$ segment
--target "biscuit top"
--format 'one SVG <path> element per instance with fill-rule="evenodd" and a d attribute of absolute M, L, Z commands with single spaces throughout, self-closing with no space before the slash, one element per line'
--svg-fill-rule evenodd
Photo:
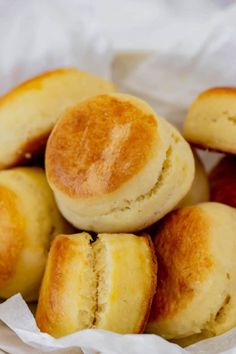
<path fill-rule="evenodd" d="M 47 139 L 54 125 L 61 114 L 71 107 L 88 97 L 98 94 L 109 92 L 113 92 L 115 88 L 113 84 L 101 78 L 74 68 L 63 68 L 44 73 L 29 80 L 14 88 L 4 96 L 0 97 L 0 169 L 5 169 L 12 166 L 21 165 L 37 155 L 41 156 L 45 149 Z"/>
<path fill-rule="evenodd" d="M 54 184 L 59 189 L 71 197 L 82 198 L 87 198 L 113 192 L 141 171 L 144 166 L 155 156 L 155 151 L 159 140 L 157 122 L 153 112 L 140 104 L 139 100 L 127 95 L 115 94 L 111 95 L 101 95 L 93 97 L 82 102 L 64 115 L 59 121 L 49 139 L 46 154 L 46 166 L 49 182 Z"/>
<path fill-rule="evenodd" d="M 199 119 L 203 119 L 209 122 L 209 120 L 215 122 L 221 121 L 227 119 L 233 123 L 235 122 L 236 93 L 236 87 L 214 87 L 200 93 L 193 102 L 188 111 L 186 118 L 184 122 L 184 131 L 188 128 L 189 121 L 191 122 L 193 121 L 196 125 L 199 121 Z M 195 125 L 193 133 L 195 133 Z"/>
<path fill-rule="evenodd" d="M 227 99 L 235 99 L 236 95 L 236 87 L 213 87 L 199 93 L 189 108 L 187 117 L 188 119 L 188 115 L 193 113 L 196 108 L 199 108 L 199 104 L 211 102 L 211 100 L 220 99 L 222 100 Z M 214 108 L 219 110 L 220 106 L 218 102 L 217 103 Z"/>
<path fill-rule="evenodd" d="M 0 107 L 11 102 L 12 100 L 17 99 L 18 99 L 19 95 L 19 94 L 23 94 L 29 90 L 33 90 L 38 91 L 42 90 L 43 88 L 44 81 L 48 79 L 49 78 L 58 77 L 62 77 L 68 73 L 72 73 L 75 72 L 76 74 L 76 69 L 68 68 L 60 68 L 55 70 L 46 72 L 38 75 L 32 78 L 25 81 L 14 88 L 3 96 L 1 97 L 0 102 Z"/>
<path fill-rule="evenodd" d="M 156 232 L 155 243 L 155 248 L 157 253 L 158 265 L 158 284 L 150 319 L 151 321 L 167 319 L 174 317 L 180 311 L 188 306 L 198 288 L 199 282 L 206 278 L 212 265 L 212 261 L 209 250 L 208 238 L 209 222 L 205 213 L 198 207 L 194 206 L 175 210 L 161 221 Z"/>
<path fill-rule="evenodd" d="M 208 98 L 208 97 L 217 95 L 220 96 L 225 95 L 229 95 L 236 96 L 236 87 L 214 87 L 202 92 L 198 97 L 199 98 Z"/>
<path fill-rule="evenodd" d="M 11 277 L 15 270 L 16 264 L 17 266 L 17 261 L 24 243 L 24 220 L 22 216 L 19 211 L 19 201 L 16 194 L 12 191 L 6 187 L 0 186 L 0 252 L 0 288 Z"/>
<path fill-rule="evenodd" d="M 102 90 L 104 85 L 108 90 L 114 90 L 113 84 L 97 76 L 78 70 L 80 69 L 69 67 L 64 68 L 60 68 L 53 70 L 45 72 L 27 80 L 15 87 L 10 91 L 0 98 L 0 109 L 6 104 L 10 103 L 15 100 L 20 100 L 24 94 L 25 94 L 29 91 L 33 91 L 37 92 L 44 91 L 46 83 L 51 81 L 51 83 L 56 82 L 56 80 L 60 80 L 64 81 L 64 84 L 67 84 L 66 78 L 72 77 L 76 80 L 80 79 L 81 81 L 85 78 L 87 78 L 87 85 L 91 85 L 91 93 L 92 91 L 92 84 L 90 80 L 93 79 L 94 81 L 97 80 L 96 85 L 99 85 L 99 81 Z M 85 82 L 80 82 L 84 87 L 85 90 Z"/>

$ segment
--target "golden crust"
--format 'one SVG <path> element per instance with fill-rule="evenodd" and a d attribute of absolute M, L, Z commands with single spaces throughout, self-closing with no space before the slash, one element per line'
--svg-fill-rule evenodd
<path fill-rule="evenodd" d="M 156 293 L 157 281 L 158 266 L 156 254 L 154 245 L 151 238 L 147 233 L 144 237 L 144 239 L 150 251 L 150 267 L 149 276 L 151 279 L 150 285 L 149 292 L 144 300 L 144 301 L 141 307 L 146 308 L 146 312 L 144 315 L 143 319 L 140 323 L 138 328 L 137 333 L 143 333 L 146 327 L 148 320 L 150 316 L 151 309 L 155 293 Z"/>
<path fill-rule="evenodd" d="M 59 302 L 60 298 L 59 294 L 62 286 L 61 284 L 63 281 L 63 275 L 61 271 L 61 267 L 67 258 L 68 247 L 67 238 L 63 236 L 58 236 L 54 241 L 52 245 L 49 253 L 47 269 L 44 278 L 51 282 L 52 286 L 52 290 L 47 295 L 45 288 L 45 279 L 41 286 L 40 295 L 37 308 L 36 317 L 36 321 L 38 326 L 42 332 L 48 331 L 48 334 L 52 332 L 57 321 L 61 320 L 59 311 L 55 312 L 53 311 L 56 306 L 60 306 Z M 44 306 L 41 305 L 44 300 Z M 63 312 L 61 312 L 61 317 L 63 316 Z M 52 260 L 49 264 L 49 259 Z"/>
<path fill-rule="evenodd" d="M 217 202 L 223 203 L 231 206 L 236 208 L 236 156 L 226 156 L 222 158 L 212 170 L 209 175 L 210 186 L 211 200 Z"/>
<path fill-rule="evenodd" d="M 43 81 L 46 79 L 55 77 L 62 76 L 66 73 L 76 71 L 78 70 L 74 68 L 60 68 L 58 69 L 45 72 L 25 81 L 13 89 L 5 95 L 1 97 L 0 102 L 0 106 L 4 105 L 4 104 L 9 102 L 20 94 L 28 90 L 41 90 L 43 87 Z"/>
<path fill-rule="evenodd" d="M 59 337 L 86 328 L 95 328 L 109 330 L 120 333 L 141 333 L 144 329 L 148 319 L 153 296 L 156 288 L 157 263 L 152 242 L 149 236 L 140 237 L 128 234 L 99 234 L 97 241 L 90 246 L 91 238 L 86 232 L 81 234 L 57 236 L 52 245 L 49 255 L 40 294 L 36 315 L 36 322 L 41 330 L 54 336 Z M 131 311 L 128 318 L 127 311 Z"/>
<path fill-rule="evenodd" d="M 115 90 L 114 86 L 109 82 L 98 77 L 74 68 L 63 68 L 44 73 L 33 78 L 25 82 L 12 90 L 0 99 L 0 169 L 18 165 L 43 152 L 46 145 L 47 139 L 55 123 L 60 115 L 67 109 L 85 98 L 95 94 L 110 92 Z M 10 137 L 14 134 L 14 142 Z"/>
<path fill-rule="evenodd" d="M 20 214 L 19 209 L 19 202 L 16 194 L 11 190 L 6 187 L 0 185 L 0 250 L 0 287 L 3 287 L 5 282 L 14 274 L 18 259 L 22 249 L 24 246 L 24 217 Z"/>
<path fill-rule="evenodd" d="M 85 245 L 81 241 L 78 243 L 76 239 L 74 239 L 67 235 L 61 235 L 57 236 L 53 243 L 53 247 L 51 247 L 50 253 L 50 257 L 51 261 L 49 266 L 50 280 L 50 285 L 52 290 L 50 294 L 49 304 L 52 309 L 58 305 L 57 301 L 61 298 L 58 296 L 64 287 L 64 278 L 68 270 L 68 265 L 71 258 L 77 257 L 80 259 L 84 259 L 85 266 L 87 265 L 87 261 L 84 258 L 84 247 L 87 247 L 89 244 L 89 239 L 85 238 Z"/>
<path fill-rule="evenodd" d="M 13 100 L 23 93 L 23 94 L 29 90 L 43 90 L 43 83 L 45 79 L 61 76 L 70 71 L 76 71 L 76 69 L 68 68 L 61 68 L 56 70 L 46 72 L 36 76 L 24 82 L 16 87 L 8 93 L 0 98 L 0 107 L 6 104 L 11 104 L 12 99 Z M 41 156 L 44 152 L 47 140 L 49 136 L 53 126 L 49 126 L 47 130 L 43 132 L 39 132 L 39 134 L 27 139 L 19 148 L 15 153 L 14 163 L 10 165 L 19 165 L 23 164 L 32 158 L 32 155 L 36 157 Z M 0 170 L 6 168 L 5 164 L 0 164 Z"/>
<path fill-rule="evenodd" d="M 47 144 L 46 159 L 47 174 L 50 181 L 60 190 L 66 193 L 71 197 L 80 197 L 85 198 L 113 192 L 139 172 L 152 157 L 158 139 L 157 132 L 157 122 L 153 114 L 147 114 L 130 102 L 120 99 L 114 95 L 101 95 L 85 101 L 65 114 L 58 123 L 54 129 Z"/>
<path fill-rule="evenodd" d="M 236 266 L 235 257 L 236 247 L 235 238 L 236 218 L 236 210 L 224 204 L 208 202 L 174 211 L 161 221 L 156 231 L 155 242 L 159 267 L 157 291 L 154 301 L 149 322 L 147 326 L 147 331 L 158 334 L 168 339 L 175 339 L 185 338 L 190 340 L 209 337 L 223 333 L 235 326 L 236 320 L 235 292 L 236 288 Z"/>
<path fill-rule="evenodd" d="M 46 261 L 48 250 L 51 242 L 55 235 L 62 232 L 72 232 L 73 228 L 63 219 L 57 209 L 53 195 L 47 183 L 43 169 L 38 168 L 26 167 L 6 170 L 0 172 L 0 298 L 7 298 L 19 292 L 27 300 L 37 300 L 38 293 Z"/>
<path fill-rule="evenodd" d="M 236 87 L 216 87 L 203 92 L 194 100 L 188 111 L 184 124 L 184 135 L 187 141 L 196 147 L 213 151 L 226 152 L 224 153 L 236 154 L 235 132 L 236 126 Z"/>
<path fill-rule="evenodd" d="M 213 87 L 215 88 L 211 88 L 201 93 L 198 98 L 201 99 L 207 98 L 212 95 L 222 95 L 226 94 L 227 96 L 230 95 L 235 96 L 236 98 L 236 88 L 234 87 Z"/>
<path fill-rule="evenodd" d="M 72 277 L 69 285 L 72 285 L 72 282 L 78 282 L 82 276 L 80 273 L 80 264 L 82 263 L 84 267 L 89 267 L 87 252 L 89 248 L 90 238 L 86 233 L 84 237 L 76 238 L 70 236 L 62 235 L 57 236 L 53 243 L 49 253 L 48 262 L 41 289 L 36 315 L 36 321 L 41 331 L 50 333 L 57 337 L 63 334 L 64 335 L 70 333 L 70 323 L 67 322 L 67 317 L 69 317 L 71 321 L 72 313 L 67 313 L 70 311 L 77 314 L 77 308 L 67 307 L 72 297 L 69 292 L 68 281 L 68 276 L 73 271 Z M 76 279 L 73 276 L 75 274 L 72 267 L 76 265 L 76 259 L 78 263 L 78 270 Z M 73 331 L 80 329 L 78 324 L 76 323 L 77 328 L 73 328 Z M 81 282 L 80 286 L 85 286 L 85 284 Z M 78 300 L 79 295 L 75 294 Z M 91 292 L 90 297 L 94 296 Z M 69 325 L 69 329 L 68 331 L 67 325 Z M 90 328 L 92 324 L 90 323 Z"/>
<path fill-rule="evenodd" d="M 194 176 L 194 162 L 192 153 L 188 144 L 174 127 L 161 117 L 156 116 L 150 106 L 136 97 L 118 93 L 91 97 L 66 114 L 57 123 L 48 141 L 46 152 L 46 172 L 49 183 L 56 197 L 58 206 L 62 214 L 76 227 L 80 229 L 98 232 L 133 232 L 143 229 L 158 220 L 169 211 L 173 209 L 189 190 Z M 84 116 L 84 126 L 81 119 L 74 119 L 72 112 L 78 113 L 78 109 L 90 106 L 95 106 L 93 114 Z M 99 110 L 104 111 L 104 121 L 100 118 L 96 118 L 97 101 L 99 101 Z M 76 133 L 80 139 L 75 140 L 76 120 L 81 121 L 80 134 Z M 124 107 L 124 112 L 119 114 L 120 106 Z M 106 113 L 117 113 L 114 117 Z M 106 125 L 106 114 L 109 119 Z M 101 103 L 108 101 L 106 105 Z"/>
<path fill-rule="evenodd" d="M 206 236 L 209 227 L 207 219 L 199 207 L 194 206 L 176 210 L 169 214 L 159 223 L 154 241 L 158 262 L 158 281 L 157 290 L 153 302 L 150 318 L 150 322 L 158 321 L 164 319 L 174 317 L 180 311 L 187 306 L 194 296 L 194 291 L 193 284 L 202 280 L 208 274 L 213 262 L 209 255 L 208 248 L 208 240 Z M 173 258 L 176 262 L 171 262 Z"/>
<path fill-rule="evenodd" d="M 63 289 L 65 280 L 64 278 L 68 270 L 67 264 L 70 258 L 75 257 L 75 253 L 80 257 L 84 256 L 83 255 L 82 251 L 76 247 L 76 243 L 65 235 L 59 235 L 53 243 L 53 247 L 51 247 L 50 253 L 49 274 L 50 279 L 49 279 L 51 287 L 51 292 L 49 293 L 47 313 L 45 313 L 46 317 L 44 318 L 49 322 L 58 320 L 58 318 L 51 318 L 49 314 L 54 314 L 54 308 L 61 307 L 60 300 L 60 294 Z M 58 315 L 60 312 L 55 313 Z"/>

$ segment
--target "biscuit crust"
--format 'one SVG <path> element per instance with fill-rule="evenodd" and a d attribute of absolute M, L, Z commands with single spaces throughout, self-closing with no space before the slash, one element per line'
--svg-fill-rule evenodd
<path fill-rule="evenodd" d="M 62 121 L 57 124 L 50 139 L 49 139 L 46 158 L 47 170 L 47 174 L 52 183 L 60 190 L 66 193 L 71 197 L 77 197 L 86 198 L 93 197 L 98 195 L 110 193 L 117 189 L 124 183 L 136 175 L 153 156 L 158 139 L 158 132 L 157 122 L 153 115 L 142 112 L 138 107 L 127 101 L 118 100 L 115 96 L 101 95 L 84 102 L 65 115 Z"/>
<path fill-rule="evenodd" d="M 67 109 L 89 96 L 100 93 L 113 92 L 115 89 L 113 84 L 96 76 L 79 70 L 75 68 L 60 68 L 37 76 L 25 82 L 13 89 L 7 94 L 0 98 L 0 170 L 25 163 L 33 158 L 43 154 L 49 134 L 61 114 Z"/>
<path fill-rule="evenodd" d="M 91 237 L 86 233 L 71 235 L 58 235 L 53 243 L 50 251 L 45 274 L 42 284 L 36 315 L 36 320 L 40 329 L 56 337 L 63 336 L 87 328 L 94 328 L 113 331 L 119 333 L 140 333 L 144 331 L 149 315 L 153 296 L 156 289 L 157 266 L 156 257 L 150 236 L 137 236 L 130 234 L 99 234 L 97 239 L 93 244 Z"/>
<path fill-rule="evenodd" d="M 232 328 L 236 325 L 236 263 L 235 259 L 236 245 L 235 235 L 236 221 L 236 210 L 226 205 L 212 202 L 208 202 L 178 209 L 163 218 L 157 226 L 154 242 L 158 261 L 158 278 L 157 291 L 154 298 L 150 318 L 146 329 L 150 333 L 154 333 L 175 341 L 184 338 L 186 343 L 199 338 L 205 338 L 221 334 Z"/>
<path fill-rule="evenodd" d="M 184 137 L 193 145 L 200 148 L 232 154 L 236 154 L 236 141 L 235 137 L 236 131 L 236 87 L 216 87 L 203 92 L 195 99 L 188 112 L 184 122 Z"/>

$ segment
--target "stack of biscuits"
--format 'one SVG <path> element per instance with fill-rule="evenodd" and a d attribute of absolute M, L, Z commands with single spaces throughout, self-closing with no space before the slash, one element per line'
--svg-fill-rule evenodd
<path fill-rule="evenodd" d="M 228 88 L 211 89 L 201 94 L 190 108 L 184 123 L 183 135 L 164 118 L 160 116 L 145 102 L 137 97 L 118 92 L 113 84 L 101 78 L 74 68 L 64 68 L 43 74 L 17 87 L 0 99 L 0 297 L 4 300 L 19 292 L 28 303 L 37 302 L 36 321 L 40 330 L 58 338 L 86 328 L 110 330 L 119 333 L 153 333 L 184 346 L 195 341 L 220 334 L 236 326 L 236 156 L 236 95 L 236 89 Z M 216 150 L 227 154 L 211 172 L 208 179 L 205 167 L 193 147 Z"/>

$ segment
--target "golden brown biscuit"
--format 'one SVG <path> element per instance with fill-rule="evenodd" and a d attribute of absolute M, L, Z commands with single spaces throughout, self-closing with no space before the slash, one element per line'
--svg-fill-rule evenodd
<path fill-rule="evenodd" d="M 209 176 L 211 196 L 211 200 L 216 202 L 220 202 L 231 206 L 236 208 L 236 156 L 224 156 L 212 170 Z"/>
<path fill-rule="evenodd" d="M 121 94 L 109 94 L 92 97 L 86 100 L 66 113 L 57 123 L 48 141 L 46 152 L 46 172 L 49 183 L 54 192 L 59 208 L 64 216 L 77 228 L 99 232 L 129 232 L 142 229 L 158 220 L 175 206 L 184 196 L 188 191 L 192 183 L 194 172 L 194 163 L 192 153 L 189 146 L 175 128 L 162 118 L 157 116 L 145 102 L 132 96 Z"/>
<path fill-rule="evenodd" d="M 55 123 L 60 115 L 67 109 L 85 98 L 96 94 L 114 91 L 114 87 L 111 83 L 93 75 L 74 68 L 64 68 L 55 70 L 36 77 L 28 81 L 17 87 L 4 96 L 0 98 L 0 169 L 2 169 L 19 164 L 28 160 L 44 151 L 47 139 Z"/>
<path fill-rule="evenodd" d="M 0 172 L 0 298 L 7 298 L 19 292 L 27 300 L 36 300 L 45 265 L 50 242 L 56 234 L 63 232 L 71 232 L 72 229 L 62 217 L 57 209 L 53 195 L 47 183 L 43 170 L 38 168 L 29 168 L 17 168 Z"/>
<path fill-rule="evenodd" d="M 236 88 L 230 87 L 220 87 L 218 88 L 213 88 L 203 92 L 194 101 L 189 110 L 184 123 L 184 137 L 192 144 L 200 148 L 235 154 L 236 154 Z"/>
<path fill-rule="evenodd" d="M 54 241 L 51 248 L 41 289 L 36 316 L 36 320 L 41 331 L 49 333 L 55 337 L 59 337 L 86 328 L 97 328 L 122 333 L 138 333 L 143 331 L 147 321 L 156 285 L 156 278 L 157 268 L 155 255 L 151 240 L 148 236 L 137 236 L 129 234 L 100 234 L 94 244 L 89 234 L 82 233 L 74 235 L 59 235 Z"/>
<path fill-rule="evenodd" d="M 182 201 L 179 203 L 178 207 L 181 207 L 193 205 L 201 202 L 205 202 L 209 200 L 209 183 L 207 174 L 203 164 L 200 158 L 197 153 L 193 150 L 193 152 L 195 163 L 195 174 L 193 182 L 191 187 L 189 191 Z"/>
<path fill-rule="evenodd" d="M 177 209 L 165 217 L 158 226 L 154 242 L 158 261 L 158 278 L 157 291 L 154 297 L 149 323 L 147 327 L 148 332 L 158 334 L 168 339 L 186 338 L 198 334 L 200 338 L 218 335 L 230 329 L 236 325 L 236 241 L 235 233 L 236 225 L 236 210 L 223 204 L 207 202 L 190 207 Z"/>

